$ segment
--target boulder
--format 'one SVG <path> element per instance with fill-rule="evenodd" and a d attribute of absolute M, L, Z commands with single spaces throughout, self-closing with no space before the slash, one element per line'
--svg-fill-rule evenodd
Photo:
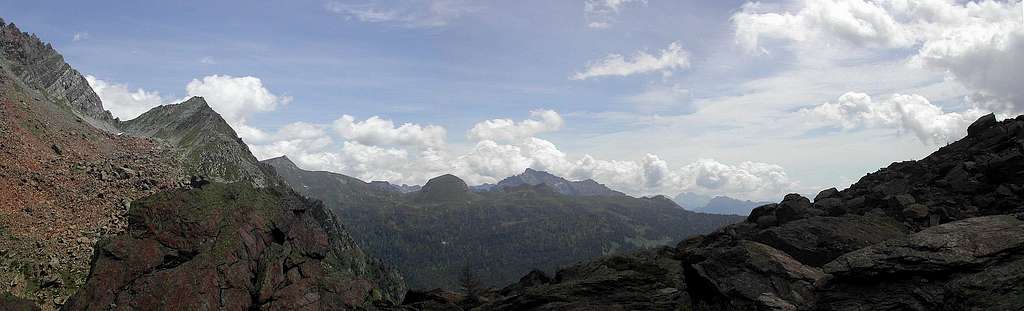
<path fill-rule="evenodd" d="M 798 194 L 789 194 L 784 198 L 775 211 L 775 214 L 780 224 L 796 220 L 805 218 L 810 216 L 822 214 L 820 210 L 813 209 L 810 200 Z"/>
<path fill-rule="evenodd" d="M 845 217 L 815 217 L 793 221 L 780 226 L 767 229 L 760 232 L 752 239 L 783 251 L 802 263 L 810 266 L 819 267 L 846 253 L 887 240 L 903 236 L 909 233 L 909 229 L 899 223 L 888 218 L 852 215 Z"/>
<path fill-rule="evenodd" d="M 994 114 L 990 113 L 981 117 L 971 124 L 968 128 L 968 135 L 979 135 L 981 131 L 982 131 L 991 127 L 998 124 L 998 122 Z"/>
<path fill-rule="evenodd" d="M 685 265 L 687 285 L 695 304 L 719 305 L 726 309 L 738 309 L 745 310 L 790 305 L 802 308 L 813 306 L 815 301 L 814 288 L 825 276 L 820 270 L 803 264 L 781 251 L 770 246 L 752 241 L 740 240 L 730 247 L 721 246 L 705 250 L 691 255 Z"/>
<path fill-rule="evenodd" d="M 678 305 L 689 305 L 690 301 L 683 283 L 681 263 L 674 249 L 666 247 L 662 247 L 627 255 L 605 257 L 558 271 L 551 282 L 516 289 L 504 294 L 501 299 L 485 304 L 472 310 L 668 310 L 678 310 Z M 536 278 L 526 279 L 529 284 L 540 277 L 535 274 Z"/>
<path fill-rule="evenodd" d="M 1004 310 L 1019 309 L 1024 303 L 1024 221 L 1012 215 L 998 215 L 972 218 L 933 227 L 907 237 L 891 240 L 844 255 L 824 266 L 824 271 L 833 276 L 819 291 L 819 306 L 826 310 L 968 310 Z"/>
<path fill-rule="evenodd" d="M 827 189 L 821 191 L 815 196 L 814 201 L 816 203 L 820 202 L 821 200 L 830 198 L 834 198 L 840 195 L 840 193 L 835 187 Z"/>

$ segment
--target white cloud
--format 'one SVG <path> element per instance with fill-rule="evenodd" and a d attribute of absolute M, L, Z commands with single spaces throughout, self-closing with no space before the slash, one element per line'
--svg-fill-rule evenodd
<path fill-rule="evenodd" d="M 843 95 L 834 103 L 826 103 L 816 107 L 802 110 L 803 113 L 824 123 L 846 129 L 875 128 L 892 128 L 913 133 L 921 142 L 928 144 L 941 144 L 953 142 L 965 136 L 967 127 L 975 120 L 986 112 L 977 108 L 973 108 L 963 112 L 944 112 L 942 108 L 932 104 L 925 97 L 918 95 L 905 95 L 897 94 L 880 101 L 875 101 L 869 95 L 862 93 L 850 92 Z"/>
<path fill-rule="evenodd" d="M 444 146 L 446 137 L 446 131 L 443 127 L 434 125 L 422 125 L 407 123 L 395 127 L 392 121 L 374 116 L 360 122 L 350 115 L 344 115 L 333 123 L 334 130 L 343 138 L 369 145 L 392 145 L 417 146 L 439 148 Z"/>
<path fill-rule="evenodd" d="M 87 32 L 76 32 L 73 36 L 72 41 L 75 42 L 86 40 L 90 38 L 90 34 Z"/>
<path fill-rule="evenodd" d="M 331 12 L 342 15 L 347 20 L 354 20 L 367 23 L 379 23 L 392 24 L 410 28 L 434 28 L 446 26 L 453 21 L 481 9 L 478 5 L 465 0 L 421 0 L 395 1 L 377 1 L 367 1 L 356 3 L 349 1 L 329 1 L 326 5 L 326 9 Z"/>
<path fill-rule="evenodd" d="M 945 39 L 930 41 L 924 44 L 915 60 L 929 67 L 946 69 L 960 81 L 983 96 L 990 97 L 1001 104 L 997 106 L 989 106 L 985 108 L 1005 112 L 1024 112 L 1024 57 L 1024 28 L 1005 31 L 998 29 L 971 28 L 960 32 L 954 32 Z"/>
<path fill-rule="evenodd" d="M 584 3 L 584 18 L 588 28 L 602 29 L 609 28 L 615 21 L 618 14 L 623 6 L 633 3 L 643 5 L 647 4 L 647 0 L 586 0 Z"/>
<path fill-rule="evenodd" d="M 600 60 L 589 63 L 585 71 L 576 73 L 569 79 L 576 80 L 583 80 L 591 78 L 607 76 L 628 76 L 636 74 L 642 74 L 660 72 L 664 75 L 670 75 L 673 71 L 686 69 L 690 67 L 689 53 L 682 49 L 680 42 L 673 42 L 657 56 L 640 51 L 628 59 L 619 54 L 611 54 Z"/>
<path fill-rule="evenodd" d="M 488 140 L 500 141 L 504 142 L 521 140 L 542 133 L 556 131 L 560 129 L 564 122 L 562 118 L 557 112 L 550 110 L 535 110 L 530 112 L 533 119 L 529 119 L 518 122 L 508 119 L 496 119 L 488 120 L 475 124 L 472 129 L 468 132 L 468 138 L 475 141 Z"/>
<path fill-rule="evenodd" d="M 216 111 L 238 132 L 239 136 L 248 141 L 258 141 L 266 139 L 266 134 L 257 129 L 247 125 L 247 118 L 253 113 L 273 111 L 279 107 L 287 104 L 291 101 L 290 97 L 276 95 L 263 86 L 261 79 L 252 76 L 236 77 L 225 75 L 213 75 L 198 79 L 193 79 L 185 88 L 189 96 L 203 96 L 209 105 Z"/>
<path fill-rule="evenodd" d="M 217 61 L 212 57 L 210 56 L 206 56 L 200 59 L 200 63 L 209 65 L 212 64 L 217 64 Z"/>
<path fill-rule="evenodd" d="M 87 74 L 86 79 L 89 85 L 100 98 L 104 108 L 110 111 L 113 116 L 125 120 L 135 119 L 134 118 L 151 109 L 164 103 L 164 100 L 158 92 L 152 92 L 141 89 L 142 88 L 131 91 L 127 85 L 108 82 L 97 78 Z"/>
<path fill-rule="evenodd" d="M 255 155 L 262 159 L 286 154 L 303 168 L 338 172 L 366 180 L 385 180 L 400 184 L 421 184 L 438 175 L 452 173 L 472 184 L 495 183 L 506 177 L 521 173 L 527 168 L 542 170 L 571 179 L 593 179 L 617 190 L 636 195 L 663 194 L 673 195 L 682 191 L 732 195 L 746 198 L 773 199 L 796 186 L 779 166 L 761 163 L 744 163 L 730 165 L 711 160 L 704 160 L 680 166 L 674 166 L 654 154 L 648 154 L 636 160 L 602 160 L 589 155 L 574 157 L 562 151 L 553 142 L 531 136 L 546 131 L 553 131 L 562 126 L 563 121 L 555 111 L 539 110 L 532 113 L 534 119 L 517 122 L 505 119 L 483 121 L 466 134 L 479 140 L 470 149 L 453 154 L 444 142 L 444 135 L 432 136 L 430 129 L 439 126 L 410 124 L 394 127 L 394 122 L 376 117 L 359 122 L 346 115 L 333 125 L 321 125 L 300 123 L 289 125 L 268 136 L 268 142 L 249 145 Z M 422 141 L 440 140 L 427 144 Z"/>
<path fill-rule="evenodd" d="M 689 191 L 708 194 L 721 193 L 732 194 L 738 197 L 761 199 L 777 199 L 780 194 L 795 191 L 798 187 L 797 183 L 789 179 L 784 169 L 780 166 L 772 164 L 746 161 L 735 165 L 729 165 L 710 159 L 702 159 L 685 166 L 679 170 L 679 181 L 683 188 Z"/>
<path fill-rule="evenodd" d="M 737 43 L 748 52 L 765 53 L 772 40 L 820 46 L 824 43 L 840 43 L 854 47 L 875 50 L 879 53 L 904 52 L 910 54 L 910 63 L 949 72 L 959 81 L 981 95 L 1001 102 L 1015 112 L 1024 111 L 1018 104 L 1024 100 L 1024 91 L 1018 84 L 1024 77 L 1024 34 L 1021 5 L 1018 1 L 976 1 L 964 2 L 948 0 L 803 0 L 793 3 L 791 10 L 773 8 L 769 9 L 757 2 L 748 3 L 732 17 Z"/>

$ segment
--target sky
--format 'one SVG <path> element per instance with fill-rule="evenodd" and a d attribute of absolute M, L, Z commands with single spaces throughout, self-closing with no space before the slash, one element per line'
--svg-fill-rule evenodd
<path fill-rule="evenodd" d="M 1024 111 L 1024 18 L 1018 1 L 872 0 L 691 1 L 687 0 L 472 1 L 464 0 L 331 0 L 323 1 L 11 1 L 0 3 L 0 16 L 52 44 L 86 77 L 113 115 L 127 121 L 157 105 L 176 103 L 191 96 L 204 96 L 261 159 L 286 155 L 304 169 L 333 171 L 367 180 L 385 180 L 398 184 L 421 184 L 438 175 L 452 173 L 472 184 L 493 183 L 531 167 L 576 180 L 590 178 L 632 195 L 675 195 L 684 191 L 774 202 L 792 191 L 811 196 L 828 187 L 845 188 L 867 173 L 897 161 L 919 159 L 966 134 L 965 127 L 982 115 L 995 112 L 998 118 L 1014 117 Z"/>

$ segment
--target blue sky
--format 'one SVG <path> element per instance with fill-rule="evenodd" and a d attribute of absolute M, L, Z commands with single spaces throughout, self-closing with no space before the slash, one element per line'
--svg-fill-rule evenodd
<path fill-rule="evenodd" d="M 99 92 L 108 108 L 166 104 L 190 95 L 204 95 L 232 123 L 260 158 L 286 154 L 305 168 L 336 171 L 366 179 L 385 179 L 400 183 L 421 183 L 431 176 L 452 172 L 474 183 L 491 182 L 533 166 L 575 179 L 592 178 L 634 194 L 674 194 L 685 191 L 774 200 L 786 192 L 812 193 L 831 186 L 842 187 L 889 162 L 922 157 L 940 145 L 963 135 L 962 127 L 989 110 L 1005 116 L 1017 113 L 1018 92 L 993 80 L 1018 78 L 1003 68 L 1018 69 L 1020 5 L 1006 2 L 917 2 L 904 8 L 887 1 L 839 0 L 767 1 L 755 4 L 738 1 L 581 0 L 557 1 L 362 0 L 358 1 L 217 1 L 127 2 L 121 1 L 7 2 L 0 5 L 3 18 L 53 44 L 77 70 L 112 87 Z M 578 79 L 571 78 L 596 67 L 619 73 Z M 267 97 L 238 96 L 232 87 L 255 87 Z M 989 43 L 956 39 L 977 30 Z M 121 94 L 117 90 L 148 93 L 149 102 Z M 995 55 L 979 67 L 976 55 Z M 643 68 L 645 56 L 658 61 Z"/>

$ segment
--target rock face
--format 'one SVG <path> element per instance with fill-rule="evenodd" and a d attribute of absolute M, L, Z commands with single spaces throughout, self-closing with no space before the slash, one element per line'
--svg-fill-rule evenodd
<path fill-rule="evenodd" d="M 804 265 L 783 252 L 769 246 L 752 241 L 740 240 L 731 245 L 722 245 L 712 248 L 699 248 L 685 254 L 688 292 L 695 299 L 703 300 L 712 305 L 725 306 L 730 309 L 754 309 L 762 307 L 765 301 L 781 301 L 793 305 L 809 305 L 814 303 L 814 286 L 824 278 L 824 274 L 818 269 Z"/>
<path fill-rule="evenodd" d="M 49 44 L 44 43 L 33 34 L 23 32 L 12 23 L 6 24 L 0 23 L 0 48 L 3 54 L 1 63 L 3 68 L 22 81 L 30 88 L 37 90 L 50 101 L 72 108 L 74 112 L 99 128 L 112 131 L 114 122 L 110 113 L 103 109 L 100 99 L 91 88 L 86 80 L 80 73 L 65 62 L 63 57 Z"/>
<path fill-rule="evenodd" d="M 157 309 L 180 310 L 215 309 L 238 310 L 249 309 L 278 310 L 282 309 L 331 310 L 372 307 L 376 304 L 398 304 L 404 293 L 400 276 L 369 261 L 330 213 L 318 203 L 307 201 L 289 191 L 259 190 L 243 184 L 228 185 L 213 183 L 198 189 L 164 192 L 138 201 L 129 213 L 130 231 L 99 243 L 88 283 L 67 303 L 66 310 L 105 310 L 111 307 L 116 310 Z"/>
<path fill-rule="evenodd" d="M 561 194 L 571 196 L 626 196 L 621 192 L 615 191 L 593 180 L 589 179 L 581 181 L 570 181 L 546 172 L 534 170 L 528 168 L 524 173 L 504 179 L 489 190 L 511 188 L 526 185 L 535 186 L 543 184 L 554 189 Z"/>
<path fill-rule="evenodd" d="M 999 215 L 973 218 L 933 227 L 907 237 L 892 240 L 846 254 L 825 266 L 824 270 L 834 277 L 821 291 L 821 307 L 826 310 L 964 310 L 968 309 L 987 310 L 1010 310 L 1024 307 L 1024 218 L 1010 215 Z"/>
<path fill-rule="evenodd" d="M 120 128 L 125 132 L 134 136 L 157 139 L 169 143 L 178 149 L 186 173 L 192 175 L 202 175 L 218 182 L 226 182 L 247 181 L 258 187 L 267 187 L 278 181 L 265 177 L 273 170 L 263 165 L 252 155 L 247 146 L 221 116 L 212 109 L 202 97 L 192 97 L 184 102 L 156 107 L 134 119 L 121 123 Z"/>
<path fill-rule="evenodd" d="M 678 310 L 678 306 L 683 302 L 688 301 L 687 293 L 678 289 L 684 286 L 682 271 L 679 258 L 671 248 L 663 247 L 631 254 L 607 257 L 559 271 L 552 280 L 538 272 L 531 272 L 519 282 L 502 291 L 517 293 L 477 307 L 484 310 L 665 310 Z"/>
<path fill-rule="evenodd" d="M 866 176 L 846 190 L 826 189 L 812 200 L 795 194 L 788 195 L 779 203 L 754 208 L 745 222 L 727 226 L 707 235 L 689 239 L 676 246 L 676 253 L 669 257 L 681 261 L 682 278 L 677 290 L 688 293 L 675 306 L 682 309 L 721 310 L 1016 310 L 1024 306 L 1024 187 L 1024 116 L 999 122 L 987 115 L 970 126 L 969 135 L 921 160 L 896 163 Z M 479 310 L 529 308 L 537 300 L 525 300 L 535 289 L 548 288 L 547 297 L 569 297 L 560 304 L 582 304 L 604 300 L 603 293 L 569 295 L 569 290 L 538 286 L 528 286 L 506 292 L 500 300 L 509 303 L 498 308 L 490 305 L 479 306 Z M 639 302 L 659 297 L 647 290 L 624 287 Z M 587 278 L 596 281 L 607 275 L 594 275 Z"/>

